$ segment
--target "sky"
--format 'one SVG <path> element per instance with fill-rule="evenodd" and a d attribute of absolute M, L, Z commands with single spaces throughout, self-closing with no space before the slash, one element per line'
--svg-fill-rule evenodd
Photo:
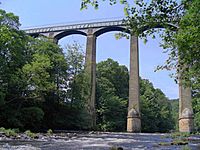
<path fill-rule="evenodd" d="M 99 9 L 95 10 L 94 8 L 90 7 L 86 10 L 80 11 L 81 0 L 40 0 L 0 0 L 0 9 L 4 9 L 8 12 L 13 12 L 15 15 L 19 16 L 21 25 L 20 29 L 31 28 L 36 27 L 58 25 L 68 24 L 72 24 L 84 22 L 94 22 L 110 20 L 119 20 L 124 18 L 123 9 L 122 5 L 118 4 L 111 6 L 105 2 L 100 3 Z M 144 79 L 150 80 L 153 84 L 155 88 L 160 88 L 165 94 L 168 98 L 173 99 L 178 98 L 178 87 L 175 83 L 173 79 L 169 77 L 170 71 L 164 71 L 154 72 L 157 65 L 162 65 L 165 61 L 168 55 L 158 46 L 161 40 L 158 38 L 153 41 L 150 37 L 145 45 L 141 39 L 139 41 L 139 54 L 140 76 Z M 118 32 L 110 32 L 100 35 L 97 39 L 97 62 L 105 60 L 108 58 L 112 58 L 113 60 L 117 61 L 122 65 L 126 65 L 129 69 L 129 63 L 130 41 L 124 38 L 119 40 L 115 40 L 114 34 Z M 86 37 L 79 35 L 72 35 L 64 38 L 59 41 L 59 45 L 63 46 L 74 42 L 75 41 L 79 42 L 85 50 L 86 41 Z"/>

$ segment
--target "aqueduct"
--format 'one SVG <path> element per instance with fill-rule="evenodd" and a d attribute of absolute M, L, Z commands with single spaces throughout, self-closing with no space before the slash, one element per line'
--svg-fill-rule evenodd
<path fill-rule="evenodd" d="M 69 35 L 75 34 L 79 34 L 83 35 L 87 37 L 86 52 L 86 71 L 90 77 L 88 79 L 90 83 L 90 95 L 88 101 L 89 112 L 92 118 L 92 126 L 94 126 L 96 121 L 95 113 L 95 100 L 96 78 L 96 40 L 98 36 L 104 33 L 112 31 L 127 31 L 129 34 L 129 31 L 125 30 L 125 25 L 122 20 L 117 21 L 107 21 L 101 22 L 87 23 L 67 25 L 44 27 L 29 29 L 23 30 L 28 34 L 32 36 L 36 37 L 40 35 L 43 35 L 51 39 L 57 43 L 59 39 Z M 130 67 L 129 90 L 129 99 L 127 119 L 127 132 L 140 132 L 141 130 L 140 102 L 139 99 L 139 56 L 138 41 L 138 37 L 134 35 L 130 35 Z M 191 101 L 191 88 L 185 88 L 180 81 L 179 86 L 179 132 L 191 132 L 193 129 L 193 113 Z"/>

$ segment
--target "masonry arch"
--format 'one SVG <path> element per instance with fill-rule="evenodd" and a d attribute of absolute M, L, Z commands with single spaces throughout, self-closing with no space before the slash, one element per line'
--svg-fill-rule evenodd
<path fill-rule="evenodd" d="M 59 40 L 67 36 L 75 34 L 86 36 L 88 35 L 85 33 L 86 32 L 75 30 L 68 30 L 70 31 L 65 31 L 58 34 L 54 37 L 55 39 Z"/>
<path fill-rule="evenodd" d="M 119 31 L 111 31 L 104 33 L 98 36 L 97 39 L 96 49 L 97 63 L 101 61 L 103 61 L 107 59 L 107 58 L 111 58 L 114 60 L 119 62 L 119 63 L 127 66 L 127 68 L 129 68 L 130 50 L 130 40 L 126 38 L 125 37 L 118 40 L 115 38 L 115 34 L 119 33 Z"/>
<path fill-rule="evenodd" d="M 129 98 L 128 111 L 135 112 L 137 113 L 128 113 L 127 120 L 127 131 L 130 132 L 140 132 L 141 130 L 141 125 L 139 99 L 139 58 L 138 41 L 138 37 L 134 35 L 130 35 L 130 68 L 129 89 Z M 90 85 L 91 85 L 91 95 L 89 99 L 88 100 L 88 104 L 90 109 L 89 112 L 91 112 L 91 116 L 93 121 L 92 126 L 96 126 L 95 117 L 95 100 L 96 80 L 96 38 L 104 33 L 112 31 L 125 31 L 125 28 L 124 28 L 120 26 L 110 26 L 112 27 L 100 28 L 99 30 L 93 29 L 90 30 L 90 34 L 87 37 L 86 59 L 86 72 L 88 72 Z"/>
<path fill-rule="evenodd" d="M 115 31 L 125 32 L 129 34 L 130 34 L 130 31 L 123 27 L 117 26 L 112 26 L 110 27 L 102 28 L 98 30 L 95 32 L 94 33 L 95 36 L 97 37 L 105 33 Z"/>
<path fill-rule="evenodd" d="M 72 34 L 72 31 L 69 35 L 69 33 L 64 36 L 61 38 L 58 39 L 60 40 L 57 40 L 58 45 L 62 48 L 64 53 L 68 52 L 66 51 L 68 46 L 70 45 L 71 46 L 75 44 L 79 44 L 76 46 L 80 46 L 79 49 L 80 47 L 80 52 L 84 54 L 86 53 L 86 47 L 85 49 L 86 45 L 87 37 L 85 35 L 76 33 L 77 32 L 73 32 Z"/>
<path fill-rule="evenodd" d="M 88 82 L 90 82 L 90 94 L 88 98 L 88 107 L 90 108 L 89 113 L 91 114 L 92 120 L 91 124 L 94 125 L 95 119 L 95 88 L 96 84 L 95 80 L 96 76 L 96 38 L 101 35 L 107 32 L 114 31 L 121 31 L 130 32 L 125 30 L 125 25 L 121 19 L 117 21 L 109 21 L 89 23 L 78 24 L 49 27 L 42 28 L 28 29 L 24 31 L 28 34 L 33 35 L 42 34 L 48 37 L 57 43 L 57 39 L 58 40 L 69 35 L 75 34 L 79 34 L 87 36 L 86 49 L 86 71 L 88 74 Z M 127 131 L 132 132 L 140 132 L 141 125 L 140 116 L 137 112 L 140 112 L 139 107 L 139 68 L 138 55 L 139 51 L 138 46 L 138 37 L 134 35 L 130 35 L 130 68 L 129 91 L 129 106 L 128 110 L 129 112 L 127 118 Z M 185 88 L 179 81 L 179 92 L 180 98 L 179 102 L 180 106 L 179 115 L 179 131 L 184 132 L 191 132 L 193 129 L 193 117 L 191 101 L 191 88 Z M 146 26 L 141 26 L 141 32 L 153 28 L 161 28 L 170 27 L 171 30 L 175 31 L 179 28 L 175 25 L 169 24 L 163 24 L 159 25 L 156 25 L 152 27 Z"/>

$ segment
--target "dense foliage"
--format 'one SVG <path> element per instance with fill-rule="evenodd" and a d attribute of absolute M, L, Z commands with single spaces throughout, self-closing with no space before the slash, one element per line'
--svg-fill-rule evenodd
<path fill-rule="evenodd" d="M 187 5 L 186 6 L 186 11 L 185 15 L 181 18 L 179 25 L 179 29 L 177 34 L 175 37 L 175 42 L 179 50 L 180 50 L 179 54 L 180 60 L 179 58 L 180 63 L 185 64 L 183 63 L 187 64 L 188 68 L 187 73 L 186 71 L 184 72 L 185 76 L 190 78 L 192 83 L 192 87 L 195 92 L 200 92 L 200 67 L 199 69 L 200 63 L 200 1 L 198 0 L 193 0 Z"/>
<path fill-rule="evenodd" d="M 18 17 L 13 15 L 2 10 L 0 12 L 0 32 L 1 30 L 0 42 L 0 125 L 9 128 L 18 128 L 22 130 L 30 129 L 31 130 L 45 130 L 49 128 L 54 129 L 88 129 L 90 125 L 90 121 L 87 112 L 85 108 L 86 104 L 87 84 L 86 80 L 87 78 L 84 73 L 84 55 L 81 51 L 81 46 L 76 42 L 71 45 L 67 45 L 65 49 L 66 53 L 63 52 L 64 50 L 44 37 L 40 37 L 33 39 L 18 29 L 19 26 Z M 120 65 L 112 59 L 97 63 L 97 92 L 96 96 L 97 118 L 97 129 L 104 131 L 126 131 L 126 126 L 128 95 L 129 73 L 126 67 Z M 165 132 L 174 128 L 174 120 L 172 117 L 171 106 L 168 100 L 161 90 L 155 89 L 151 83 L 147 80 L 140 79 L 140 94 L 141 104 L 142 126 L 142 131 L 147 132 Z M 194 111 L 199 111 L 198 106 Z M 200 103 L 197 99 L 194 103 Z"/>
<path fill-rule="evenodd" d="M 128 70 L 125 66 L 121 66 L 116 62 L 111 59 L 107 59 L 106 61 L 103 61 L 97 64 L 97 117 L 98 125 L 100 129 L 107 131 L 126 131 L 126 121 L 128 102 L 128 90 L 129 74 Z M 173 129 L 175 123 L 172 117 L 171 108 L 169 101 L 166 97 L 161 90 L 154 88 L 152 84 L 148 80 L 140 79 L 140 96 L 141 104 L 142 126 L 142 132 L 165 132 Z"/>
<path fill-rule="evenodd" d="M 66 47 L 67 54 L 65 55 L 60 47 L 42 36 L 35 39 L 30 37 L 18 29 L 19 23 L 18 18 L 11 13 L 7 13 L 1 9 L 0 14 L 0 22 L 1 24 L 0 29 L 1 33 L 0 40 L 0 84 L 1 82 L 0 91 L 0 125 L 5 127 L 38 130 L 48 128 L 67 129 L 74 129 L 87 127 L 87 114 L 84 109 L 84 98 L 78 90 L 77 83 L 80 89 L 83 84 L 83 72 L 83 57 L 82 53 L 78 52 L 79 46 L 76 43 L 70 47 Z M 76 60 L 70 59 L 68 58 L 72 58 L 72 54 L 76 56 Z M 74 50 L 74 46 L 78 48 Z M 74 69 L 76 72 L 74 75 Z"/>
<path fill-rule="evenodd" d="M 161 45 L 160 45 L 169 56 L 165 63 L 161 66 L 158 66 L 157 69 L 166 69 L 168 70 L 175 69 L 176 73 L 172 75 L 177 83 L 181 78 L 183 85 L 192 87 L 193 97 L 193 107 L 194 111 L 195 123 L 198 128 L 199 122 L 200 107 L 199 103 L 200 81 L 200 40 L 200 1 L 198 0 L 136 0 L 134 2 L 129 0 L 101 0 L 105 2 L 109 2 L 111 6 L 112 5 L 117 3 L 121 3 L 124 7 L 124 13 L 126 17 L 124 20 L 127 26 L 127 29 L 131 31 L 132 34 L 135 34 L 144 39 L 145 42 L 147 42 L 147 37 L 150 36 L 153 38 L 160 36 L 162 40 Z M 81 9 L 87 9 L 89 3 L 95 8 L 98 9 L 100 0 L 82 0 Z"/>
<path fill-rule="evenodd" d="M 106 61 L 103 61 L 97 64 L 97 92 L 96 96 L 97 106 L 97 122 L 99 129 L 106 131 L 125 131 L 126 129 L 126 122 L 127 110 L 128 104 L 127 106 L 128 94 L 128 81 L 129 77 L 128 70 L 125 66 L 121 66 L 116 62 L 111 59 L 107 59 Z"/>
<path fill-rule="evenodd" d="M 124 7 L 124 13 L 126 17 L 124 20 L 127 26 L 127 29 L 131 31 L 132 34 L 135 34 L 142 38 L 146 41 L 148 36 L 156 37 L 155 34 L 159 35 L 161 37 L 162 41 L 161 45 L 166 52 L 170 55 L 163 66 L 158 66 L 158 69 L 176 69 L 177 74 L 173 75 L 177 78 L 176 79 L 180 77 L 179 74 L 181 74 L 181 79 L 185 81 L 186 85 L 192 83 L 192 85 L 199 90 L 200 86 L 199 83 L 200 79 L 199 72 L 199 67 L 200 57 L 199 55 L 200 51 L 199 47 L 200 25 L 200 4 L 199 0 L 184 0 L 180 1 L 174 0 L 152 0 L 148 1 L 144 0 L 136 0 L 132 2 L 128 0 L 107 0 L 111 5 L 115 4 L 119 1 Z M 83 9 L 87 8 L 88 3 L 92 5 L 97 9 L 99 5 L 98 0 L 82 0 L 81 7 Z"/>

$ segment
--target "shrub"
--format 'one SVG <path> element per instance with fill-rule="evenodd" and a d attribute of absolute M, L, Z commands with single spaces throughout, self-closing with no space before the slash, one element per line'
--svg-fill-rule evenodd
<path fill-rule="evenodd" d="M 25 133 L 28 137 L 32 138 L 36 138 L 37 136 L 38 135 L 34 133 L 29 130 L 28 130 L 26 131 L 25 132 Z"/>
<path fill-rule="evenodd" d="M 7 137 L 16 137 L 17 135 L 16 131 L 18 130 L 14 129 L 6 129 L 3 127 L 1 127 L 0 130 L 0 132 L 4 133 Z"/>
<path fill-rule="evenodd" d="M 21 111 L 21 121 L 24 126 L 25 129 L 39 130 L 41 125 L 42 119 L 43 121 L 44 114 L 43 110 L 41 108 L 35 107 L 30 107 L 26 108 L 23 108 Z"/>
<path fill-rule="evenodd" d="M 48 129 L 47 134 L 49 136 L 53 134 L 53 133 L 52 129 Z"/>

